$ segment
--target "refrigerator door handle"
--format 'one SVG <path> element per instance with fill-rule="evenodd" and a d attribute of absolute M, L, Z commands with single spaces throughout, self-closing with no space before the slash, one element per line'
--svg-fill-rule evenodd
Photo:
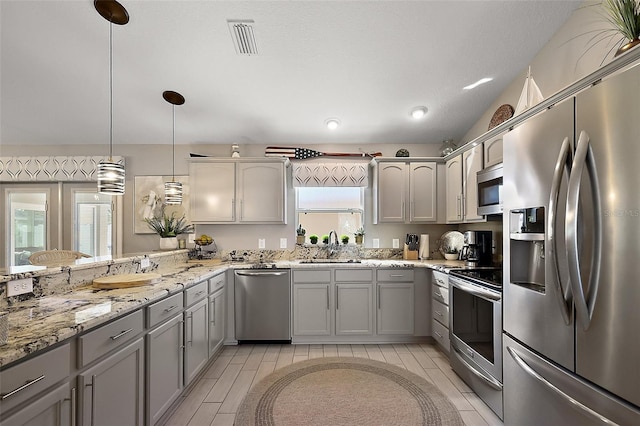
<path fill-rule="evenodd" d="M 583 411 L 600 422 L 609 425 L 618 425 L 618 424 L 605 417 L 592 409 L 586 406 L 561 390 L 537 372 L 517 353 L 515 349 L 509 346 L 506 346 L 507 351 L 519 367 L 532 377 L 559 396 L 575 408 Z"/>
<path fill-rule="evenodd" d="M 566 246 L 569 270 L 570 283 L 572 287 L 577 316 L 584 330 L 588 329 L 591 321 L 598 291 L 601 258 L 602 220 L 600 211 L 601 205 L 597 173 L 589 136 L 585 131 L 581 131 L 570 176 L 567 196 L 566 217 Z M 580 187 L 583 171 L 586 164 L 587 169 L 591 182 L 594 216 L 594 222 L 593 226 L 595 237 L 591 262 L 589 283 L 587 289 L 587 297 L 583 289 L 582 278 L 580 272 L 580 263 L 578 249 L 578 214 Z"/>
<path fill-rule="evenodd" d="M 558 208 L 558 201 L 561 183 L 563 176 L 568 175 L 568 169 L 567 160 L 570 149 L 569 137 L 565 137 L 562 143 L 553 176 L 550 194 L 548 219 L 547 238 L 547 245 L 551 252 L 551 260 L 553 264 L 552 270 L 555 275 L 555 283 L 558 300 L 562 316 L 566 325 L 570 325 L 571 321 L 571 309 L 570 302 L 572 297 L 569 283 L 566 284 L 566 294 L 563 288 L 559 266 L 556 232 L 556 219 Z"/>

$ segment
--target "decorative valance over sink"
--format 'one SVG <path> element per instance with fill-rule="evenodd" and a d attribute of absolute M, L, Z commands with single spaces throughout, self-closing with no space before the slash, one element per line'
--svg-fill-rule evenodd
<path fill-rule="evenodd" d="M 337 163 L 333 162 L 331 163 L 315 163 L 293 164 L 293 185 L 296 187 L 368 187 L 368 164 L 349 162 Z"/>

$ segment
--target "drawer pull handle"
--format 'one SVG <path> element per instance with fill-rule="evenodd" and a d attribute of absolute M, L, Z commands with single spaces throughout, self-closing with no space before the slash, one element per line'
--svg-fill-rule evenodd
<path fill-rule="evenodd" d="M 397 278 L 401 278 L 405 275 L 401 274 L 390 274 L 390 277 Z"/>
<path fill-rule="evenodd" d="M 438 316 L 443 317 L 443 314 L 441 312 L 437 311 L 434 312 L 438 315 Z"/>
<path fill-rule="evenodd" d="M 25 384 L 7 393 L 0 396 L 0 400 L 4 400 L 19 392 L 40 381 L 46 378 L 44 374 L 37 378 L 26 382 Z"/>
<path fill-rule="evenodd" d="M 443 335 L 436 331 L 435 330 L 435 334 L 441 339 L 443 339 Z"/>
<path fill-rule="evenodd" d="M 196 297 L 201 295 L 206 291 L 202 290 L 195 293 L 195 295 Z"/>
<path fill-rule="evenodd" d="M 170 312 L 176 308 L 177 308 L 177 305 L 173 305 L 169 307 L 164 310 L 164 312 Z"/>
<path fill-rule="evenodd" d="M 111 340 L 116 340 L 129 333 L 134 330 L 132 329 L 134 328 L 130 328 L 130 329 L 125 330 L 114 336 L 110 336 Z"/>

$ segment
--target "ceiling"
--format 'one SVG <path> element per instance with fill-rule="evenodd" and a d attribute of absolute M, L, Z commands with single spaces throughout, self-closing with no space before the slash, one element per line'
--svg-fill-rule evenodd
<path fill-rule="evenodd" d="M 184 105 L 175 107 L 177 144 L 256 144 L 289 145 L 333 143 L 439 143 L 450 138 L 459 141 L 514 78 L 520 74 L 581 1 L 265 1 L 119 0 L 131 15 L 128 25 L 113 25 L 113 144 L 170 144 L 172 140 L 172 106 L 162 99 L 162 91 L 175 90 L 187 98 Z M 109 142 L 109 23 L 97 13 L 91 0 L 0 1 L 0 139 L 1 144 L 104 144 Z M 248 56 L 237 55 L 227 23 L 229 19 L 252 19 L 259 54 Z M 408 112 L 419 104 L 428 107 L 427 117 L 416 122 Z M 471 91 L 461 89 L 485 76 L 494 80 Z M 324 124 L 329 117 L 338 117 L 342 126 L 331 132 Z"/>

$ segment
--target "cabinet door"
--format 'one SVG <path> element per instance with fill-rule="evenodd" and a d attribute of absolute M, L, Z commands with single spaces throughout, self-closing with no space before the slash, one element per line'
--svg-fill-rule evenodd
<path fill-rule="evenodd" d="M 437 171 L 435 162 L 430 162 L 426 163 L 409 163 L 409 221 L 413 223 L 420 222 L 433 222 L 437 221 Z"/>
<path fill-rule="evenodd" d="M 322 335 L 331 335 L 330 312 L 330 283 L 318 283 L 316 284 L 293 284 L 293 336 Z"/>
<path fill-rule="evenodd" d="M 74 415 L 75 399 L 75 388 L 70 390 L 70 385 L 67 383 L 49 392 L 44 396 L 36 400 L 11 416 L 1 421 L 2 426 L 68 426 L 76 423 L 71 419 Z"/>
<path fill-rule="evenodd" d="M 462 156 L 458 156 L 451 159 L 446 162 L 446 217 L 448 223 L 462 221 Z"/>
<path fill-rule="evenodd" d="M 82 424 L 98 426 L 127 425 L 143 425 L 144 412 L 144 340 L 140 338 L 78 376 L 82 397 Z"/>
<path fill-rule="evenodd" d="M 462 154 L 463 162 L 463 210 L 464 222 L 484 221 L 485 217 L 478 214 L 477 172 L 481 170 L 483 163 L 482 159 L 483 149 L 480 144 L 472 149 L 467 151 Z"/>
<path fill-rule="evenodd" d="M 498 164 L 503 162 L 503 140 L 502 135 L 493 139 L 484 142 L 484 166 L 485 168 L 493 165 Z"/>
<path fill-rule="evenodd" d="M 183 351 L 182 347 L 183 337 L 183 324 L 181 313 L 147 334 L 147 416 L 151 425 L 155 424 L 171 404 L 180 394 L 183 388 Z"/>
<path fill-rule="evenodd" d="M 191 201 L 191 220 L 196 223 L 232 222 L 236 220 L 235 213 L 235 163 L 221 163 L 191 162 L 189 168 L 189 181 L 191 189 L 190 195 Z"/>
<path fill-rule="evenodd" d="M 377 334 L 403 334 L 412 335 L 414 331 L 414 283 L 379 283 L 377 288 L 378 292 L 377 315 Z"/>
<path fill-rule="evenodd" d="M 369 335 L 373 334 L 373 284 L 369 283 L 341 283 L 336 285 L 336 299 L 335 303 L 336 321 L 336 335 Z"/>
<path fill-rule="evenodd" d="M 208 299 L 205 298 L 190 308 L 185 311 L 185 386 L 189 384 L 201 369 L 207 363 L 209 347 L 208 342 Z"/>
<path fill-rule="evenodd" d="M 377 188 L 378 194 L 378 204 L 376 207 L 378 211 L 378 222 L 398 222 L 403 223 L 405 220 L 406 196 L 406 163 L 380 163 L 378 170 Z"/>
<path fill-rule="evenodd" d="M 225 291 L 224 288 L 209 296 L 209 356 L 210 359 L 222 346 L 224 338 L 224 330 L 225 322 L 224 324 L 225 310 Z"/>
<path fill-rule="evenodd" d="M 237 190 L 238 198 L 238 217 L 240 222 L 254 222 L 285 223 L 285 194 L 284 163 L 238 163 L 238 186 Z"/>

